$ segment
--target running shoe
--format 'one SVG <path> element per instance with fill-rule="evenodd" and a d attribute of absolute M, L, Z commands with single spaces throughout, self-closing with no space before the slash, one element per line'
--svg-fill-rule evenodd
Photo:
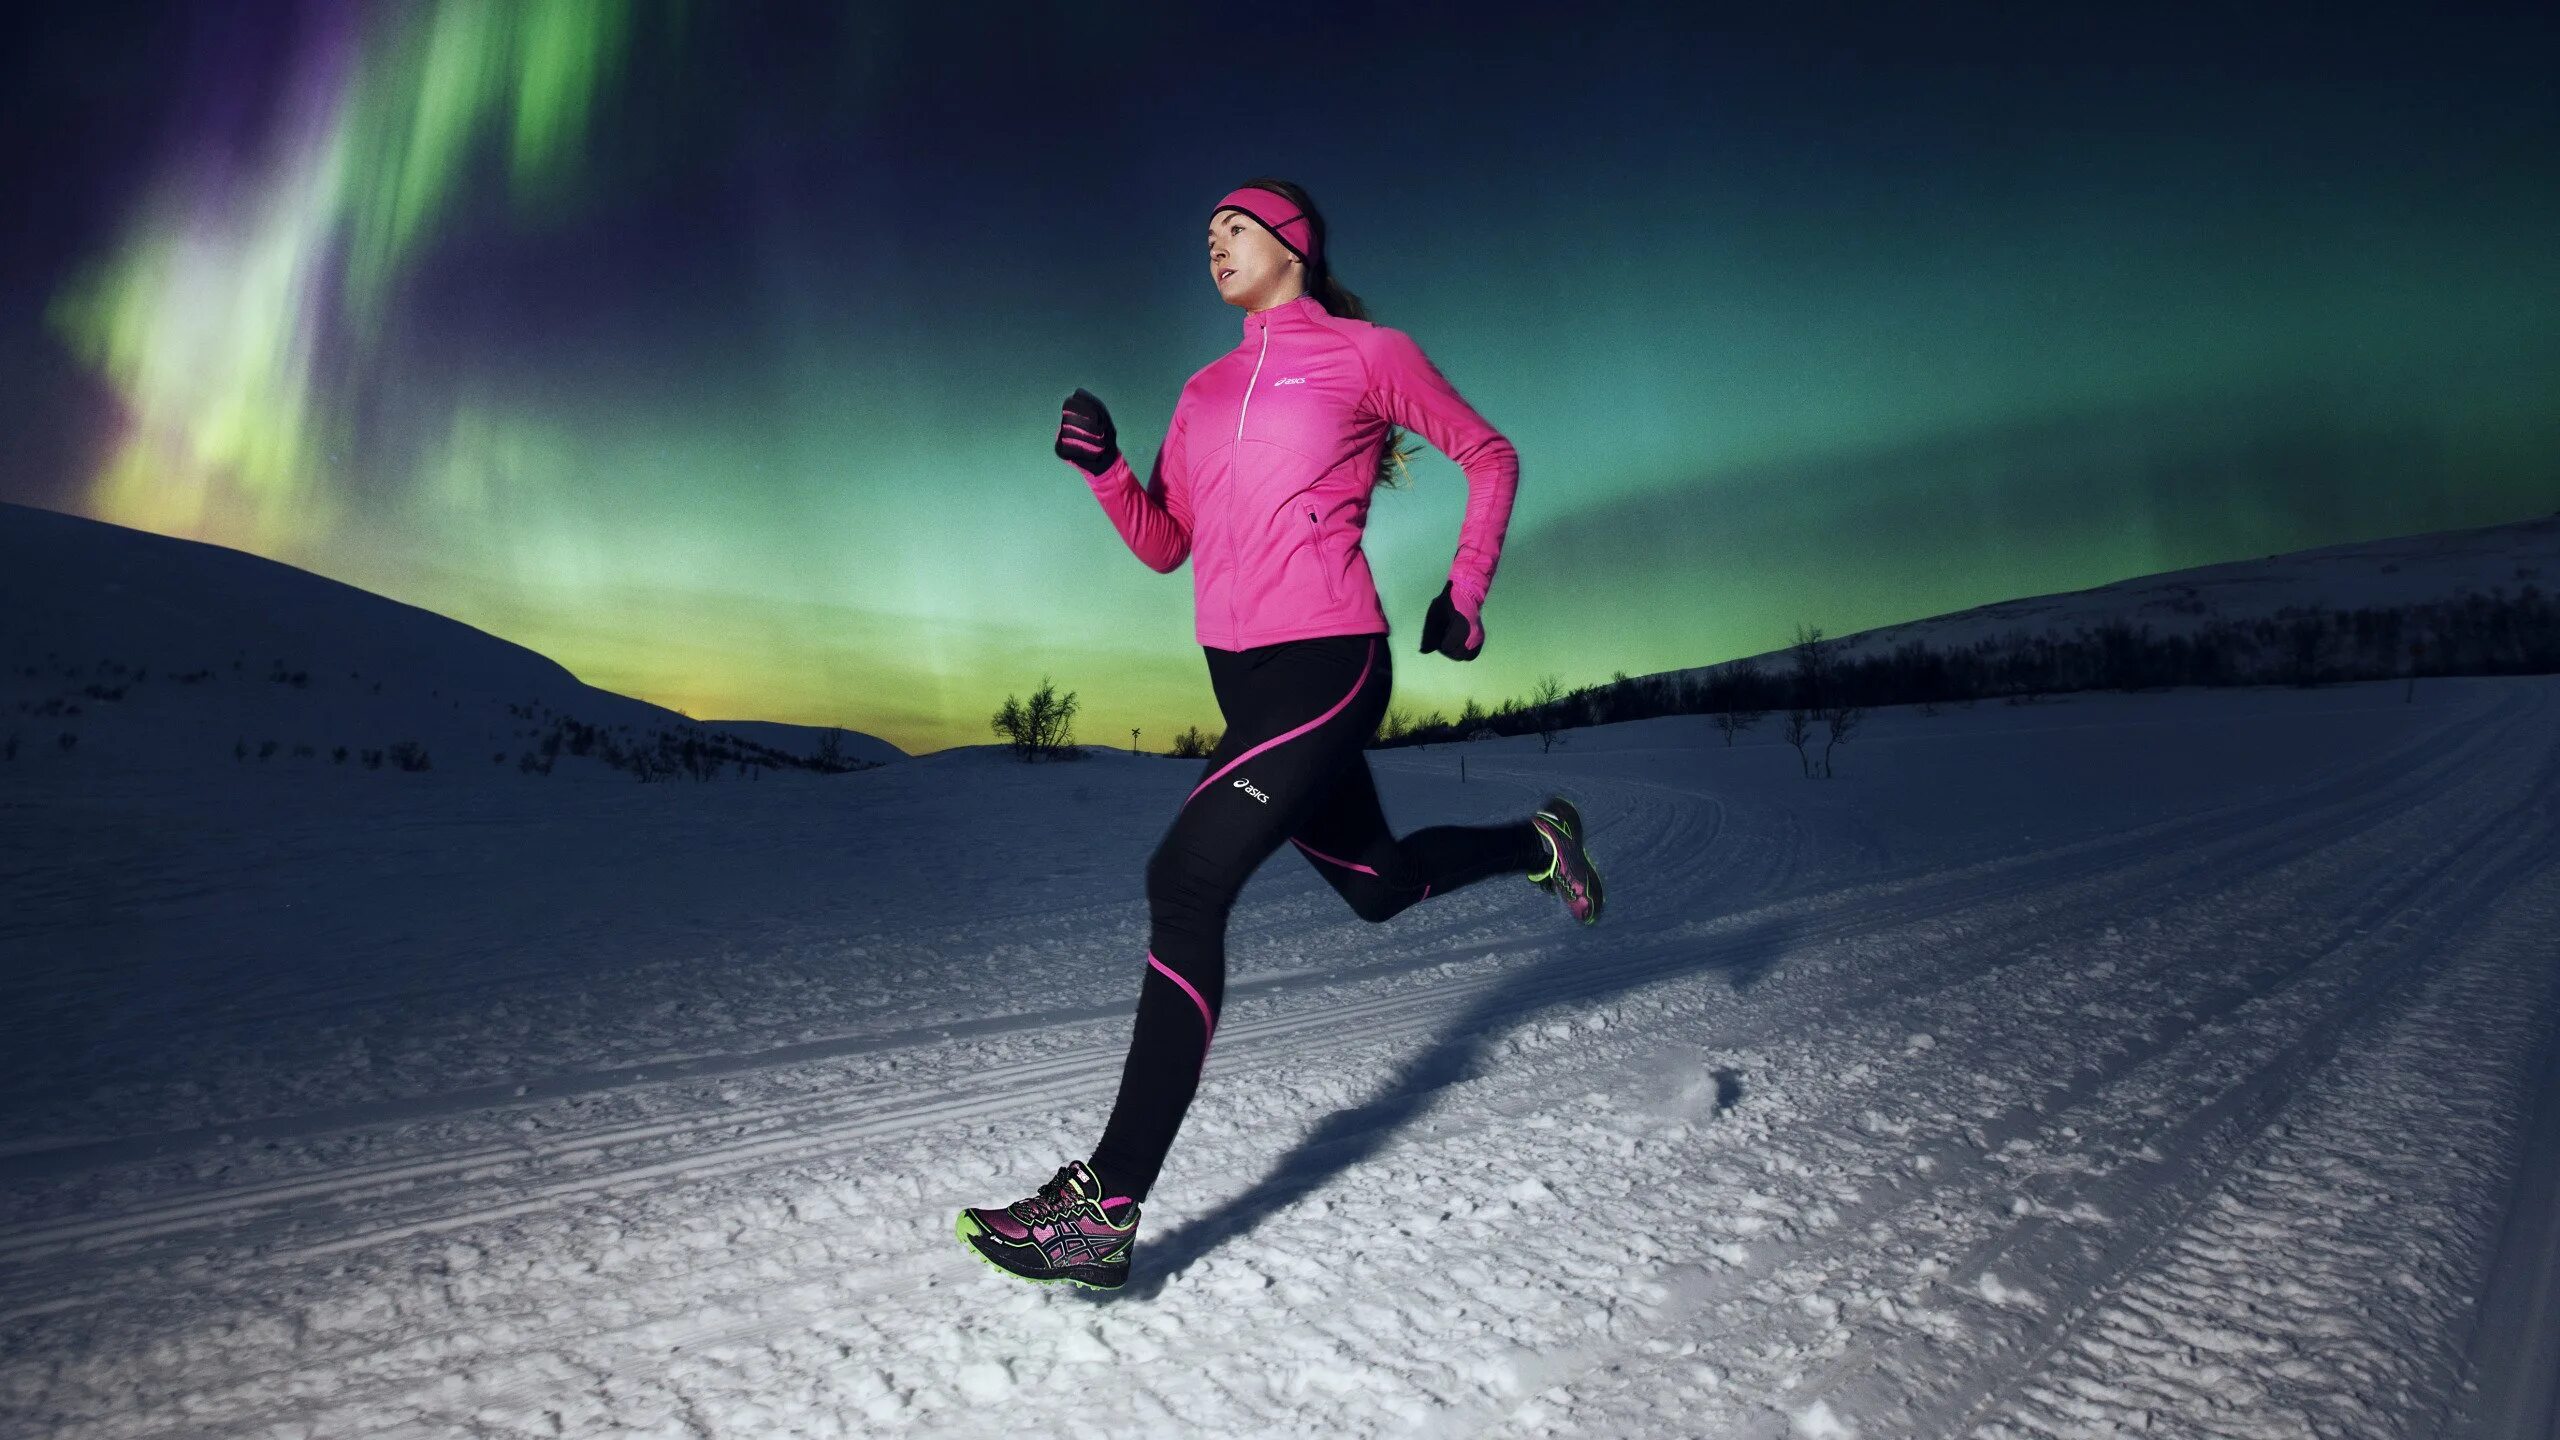
<path fill-rule="evenodd" d="M 1602 914 L 1603 896 L 1601 876 L 1582 843 L 1583 822 L 1576 806 L 1561 796 L 1550 796 L 1531 820 L 1533 826 L 1547 843 L 1549 858 L 1545 868 L 1530 875 L 1529 880 L 1559 897 L 1577 920 L 1585 924 L 1596 923 Z"/>
<path fill-rule="evenodd" d="M 984 1261 L 1014 1276 L 1041 1283 L 1067 1281 L 1092 1289 L 1116 1289 L 1127 1281 L 1139 1214 L 1138 1202 L 1124 1196 L 1106 1196 L 1101 1181 L 1083 1160 L 1063 1165 L 1034 1195 L 1000 1208 L 967 1208 L 958 1213 L 956 1236 Z"/>

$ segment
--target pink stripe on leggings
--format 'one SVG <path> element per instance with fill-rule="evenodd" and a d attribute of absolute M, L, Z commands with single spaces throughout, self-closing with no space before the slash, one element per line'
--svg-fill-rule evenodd
<path fill-rule="evenodd" d="M 1295 837 L 1291 837 L 1294 844 L 1316 858 L 1356 871 L 1370 874 L 1374 877 L 1383 879 L 1379 872 L 1363 864 L 1347 861 L 1318 850 Z M 1432 888 L 1427 881 L 1420 898 L 1427 898 Z"/>
<path fill-rule="evenodd" d="M 1204 1025 L 1204 1041 L 1202 1063 L 1204 1069 L 1206 1055 L 1214 1037 L 1215 1021 L 1205 1000 L 1191 983 L 1162 962 L 1149 951 L 1147 958 L 1150 965 L 1176 984 L 1191 998 L 1201 1014 Z"/>
<path fill-rule="evenodd" d="M 1327 862 L 1352 870 L 1370 874 L 1374 877 L 1383 878 L 1371 867 L 1339 858 L 1318 850 L 1295 837 L 1291 837 L 1294 844 L 1309 854 Z"/>
<path fill-rule="evenodd" d="M 1373 635 L 1364 656 L 1364 668 L 1351 690 L 1321 715 L 1291 730 L 1263 742 L 1239 755 L 1205 779 L 1186 798 L 1185 804 L 1228 772 L 1255 755 L 1317 727 L 1344 709 L 1359 692 L 1374 664 L 1377 641 Z"/>

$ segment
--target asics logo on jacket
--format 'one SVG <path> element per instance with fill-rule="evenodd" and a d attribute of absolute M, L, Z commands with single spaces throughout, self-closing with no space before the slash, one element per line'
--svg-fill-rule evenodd
<path fill-rule="evenodd" d="M 1147 482 L 1141 487 L 1126 455 L 1088 483 L 1133 554 L 1161 573 L 1193 561 L 1197 640 L 1230 651 L 1314 636 L 1382 632 L 1389 629 L 1361 543 L 1380 453 L 1391 425 L 1419 434 L 1461 467 L 1470 491 L 1449 578 L 1456 596 L 1479 610 L 1494 574 L 1516 491 L 1518 468 L 1515 448 L 1461 397 L 1411 337 L 1391 327 L 1330 315 L 1312 296 L 1242 316 L 1242 341 L 1186 381 Z"/>

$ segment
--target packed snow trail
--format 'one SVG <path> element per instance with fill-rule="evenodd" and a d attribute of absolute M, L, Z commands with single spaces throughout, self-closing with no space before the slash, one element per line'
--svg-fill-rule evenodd
<path fill-rule="evenodd" d="M 140 993 L 209 955 L 112 953 L 156 1035 L 57 1050 L 0 1163 L 0 1430 L 82 1435 L 1013 1433 L 1027 1404 L 1062 1426 L 1228 1434 L 2265 1435 L 2492 1433 L 2500 1417 L 2549 1413 L 2549 1380 L 2501 1343 L 2549 1344 L 2548 1294 L 2492 1268 L 2552 1253 L 2547 1068 L 2560 1036 L 2549 939 L 2560 916 L 2560 692 L 2541 679 L 2295 692 L 2189 692 L 1880 716 L 1819 783 L 1765 737 L 1729 749 L 1695 716 L 1467 747 L 1468 785 L 1445 750 L 1374 757 L 1396 825 L 1495 819 L 1562 788 L 1590 817 L 1613 908 L 1587 931 L 1531 886 L 1492 880 L 1369 928 L 1303 867 L 1267 866 L 1238 906 L 1220 1044 L 1147 1221 L 1131 1286 L 1107 1298 L 1007 1285 L 950 1240 L 954 1209 L 1023 1194 L 1091 1138 L 1117 1079 L 1145 916 L 1136 871 L 1194 767 L 1120 758 L 1032 769 L 963 754 L 753 796 L 499 790 L 377 808 L 376 791 L 271 802 L 270 820 L 200 863 L 252 888 L 298 866 L 307 922 L 155 849 L 149 881 L 46 870 L 50 913 L 0 933 L 25 946 L 110 900 L 233 930 L 217 968 L 259 1006 Z M 393 855 L 439 859 L 402 906 L 398 945 L 451 962 L 420 974 L 309 953 L 368 913 L 325 897 Z M 638 972 L 491 953 L 470 896 L 538 922 L 543 896 L 503 892 L 505 875 L 572 911 L 591 954 L 646 954 Z M 112 860 L 146 799 L 88 801 L 68 850 Z M 1069 832 L 982 852 L 1041 812 Z M 76 975 L 8 981 L 76 1007 Z M 579 1017 L 554 1049 L 524 1017 Z"/>

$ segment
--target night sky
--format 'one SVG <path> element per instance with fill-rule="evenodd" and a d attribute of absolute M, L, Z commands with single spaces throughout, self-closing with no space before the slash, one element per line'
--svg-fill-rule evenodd
<path fill-rule="evenodd" d="M 423 3 L 12 7 L 0 130 L 13 216 L 0 258 L 0 497 L 251 550 L 436 610 L 547 653 L 591 683 L 710 717 L 846 724 L 915 750 L 992 741 L 986 717 L 1045 676 L 1081 695 L 1080 739 L 1162 748 L 1183 725 L 1220 726 L 1192 631 L 1190 576 L 1142 567 L 1052 445 L 1061 398 L 1080 384 L 1103 396 L 1142 475 L 1185 378 L 1239 338 L 1202 261 L 1207 206 L 1254 174 L 1296 178 L 1327 212 L 1336 271 L 1382 322 L 1408 331 L 1521 455 L 1519 498 L 1474 664 L 1411 653 L 1455 546 L 1464 478 L 1434 450 L 1374 506 L 1367 544 L 1398 639 L 1398 704 L 1442 708 L 1769 649 L 1809 622 L 1837 634 L 1995 600 L 2285 549 L 2522 518 L 2560 507 L 2560 49 L 2550 6 L 2484 11 L 2033 6 L 1766 7 L 1664 29 L 1663 7 L 1056 7 Z"/>

